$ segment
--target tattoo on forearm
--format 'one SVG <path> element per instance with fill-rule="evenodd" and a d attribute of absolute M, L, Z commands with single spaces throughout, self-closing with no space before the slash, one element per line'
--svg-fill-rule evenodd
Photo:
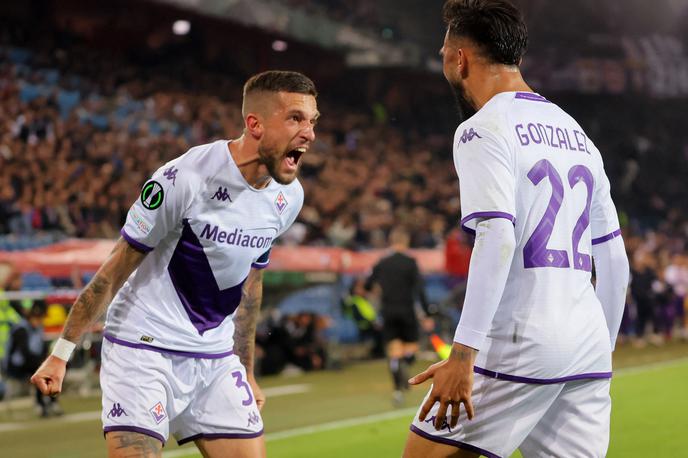
<path fill-rule="evenodd" d="M 105 310 L 112 297 L 119 289 L 128 277 L 143 261 L 145 254 L 137 251 L 120 237 L 108 258 L 79 296 L 71 309 L 63 331 L 63 338 L 76 343 L 88 329 L 88 328 Z"/>
<path fill-rule="evenodd" d="M 450 355 L 450 359 L 451 358 L 455 360 L 464 361 L 471 360 L 477 350 L 471 349 L 467 349 L 463 348 L 457 351 L 456 348 L 452 348 Z"/>
<path fill-rule="evenodd" d="M 159 458 L 161 454 L 162 445 L 160 441 L 152 437 L 143 434 L 131 432 L 112 432 L 107 435 L 111 435 L 115 442 L 113 447 L 119 452 L 118 456 L 136 458 Z"/>
<path fill-rule="evenodd" d="M 234 336 L 234 351 L 239 357 L 247 372 L 251 373 L 253 369 L 253 363 L 255 343 L 255 336 L 256 324 L 262 298 L 262 278 L 260 277 L 252 281 L 248 281 L 244 288 L 241 302 L 234 318 L 235 329 Z"/>
<path fill-rule="evenodd" d="M 72 307 L 67 321 L 64 328 L 63 335 L 65 339 L 74 342 L 78 342 L 87 327 L 103 313 L 111 288 L 111 284 L 106 278 L 96 275 L 81 293 Z"/>

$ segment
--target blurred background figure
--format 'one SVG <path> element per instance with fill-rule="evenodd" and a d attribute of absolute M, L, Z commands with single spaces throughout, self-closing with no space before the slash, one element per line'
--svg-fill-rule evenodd
<path fill-rule="evenodd" d="M 6 353 L 3 365 L 10 384 L 9 392 L 12 396 L 24 393 L 30 389 L 34 390 L 37 410 L 41 417 L 47 417 L 51 415 L 62 415 L 63 412 L 56 398 L 42 395 L 38 389 L 28 384 L 29 379 L 47 355 L 48 348 L 44 337 L 43 320 L 46 315 L 47 304 L 42 300 L 36 300 L 26 313 L 26 317 L 22 317 L 12 328 L 6 346 Z"/>
<path fill-rule="evenodd" d="M 384 341 L 382 331 L 382 323 L 375 307 L 367 297 L 368 294 L 365 288 L 365 278 L 361 277 L 355 277 L 347 294 L 342 298 L 342 308 L 344 316 L 353 321 L 356 325 L 358 332 L 359 340 L 363 342 L 369 342 L 371 346 L 369 354 L 370 358 L 380 358 L 385 356 Z"/>
<path fill-rule="evenodd" d="M 371 290 L 375 285 L 379 288 L 384 341 L 390 370 L 394 385 L 393 401 L 397 405 L 403 404 L 403 392 L 409 389 L 408 382 L 408 368 L 415 360 L 415 356 L 419 349 L 420 324 L 416 314 L 415 303 L 419 301 L 424 313 L 423 326 L 424 331 L 431 331 L 435 322 L 430 318 L 431 310 L 424 289 L 424 281 L 415 259 L 406 254 L 410 241 L 408 233 L 404 229 L 396 228 L 389 234 L 389 244 L 391 253 L 379 261 L 374 267 L 365 284 L 365 290 Z"/>

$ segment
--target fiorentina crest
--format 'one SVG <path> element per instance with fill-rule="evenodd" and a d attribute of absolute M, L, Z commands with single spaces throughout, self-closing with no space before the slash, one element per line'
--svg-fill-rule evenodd
<path fill-rule="evenodd" d="M 276 199 L 275 200 L 275 206 L 279 214 L 281 214 L 288 204 L 288 203 L 282 192 L 280 191 Z"/>
<path fill-rule="evenodd" d="M 157 424 L 158 424 L 167 417 L 167 415 L 164 408 L 161 403 L 162 402 L 158 402 L 157 404 L 152 407 L 149 411 L 151 414 L 156 423 Z"/>

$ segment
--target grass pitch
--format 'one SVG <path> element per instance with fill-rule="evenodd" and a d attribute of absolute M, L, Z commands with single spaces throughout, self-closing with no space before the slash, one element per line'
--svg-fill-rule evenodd
<path fill-rule="evenodd" d="M 411 390 L 403 409 L 391 408 L 390 383 L 383 361 L 354 364 L 340 371 L 313 373 L 291 378 L 265 378 L 261 384 L 264 388 L 281 390 L 285 385 L 301 387 L 288 394 L 270 396 L 264 413 L 269 458 L 399 457 L 401 453 L 411 419 L 427 387 Z M 685 435 L 688 425 L 685 414 L 688 410 L 688 344 L 676 343 L 657 348 L 635 349 L 621 347 L 615 354 L 615 375 L 611 387 L 613 401 L 611 442 L 608 457 L 646 457 L 653 456 L 688 457 Z M 0 406 L 0 455 L 10 457 L 88 458 L 106 456 L 99 417 L 100 402 L 98 398 L 78 398 L 66 396 L 62 402 L 68 415 L 60 419 L 36 420 L 31 409 L 14 409 L 10 414 Z M 183 458 L 200 457 L 193 445 L 180 448 L 172 441 L 165 448 L 164 457 L 169 458 Z M 428 363 L 417 364 L 415 369 L 422 370 Z"/>

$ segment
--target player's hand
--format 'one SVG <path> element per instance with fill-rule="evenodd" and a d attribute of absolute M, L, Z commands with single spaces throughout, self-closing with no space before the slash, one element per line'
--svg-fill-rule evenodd
<path fill-rule="evenodd" d="M 45 360 L 30 379 L 31 383 L 35 385 L 43 395 L 52 396 L 59 394 L 62 390 L 62 385 L 66 371 L 66 361 L 51 355 Z"/>
<path fill-rule="evenodd" d="M 457 426 L 461 403 L 463 404 L 470 421 L 474 415 L 474 410 L 471 399 L 473 380 L 473 366 L 477 350 L 454 342 L 449 359 L 434 364 L 424 371 L 409 380 L 410 385 L 418 385 L 431 378 L 433 379 L 433 386 L 430 394 L 421 409 L 419 417 L 420 421 L 425 421 L 426 417 L 436 402 L 440 403 L 439 409 L 435 417 L 434 428 L 439 431 L 446 420 L 448 408 L 451 404 L 451 419 L 449 423 L 452 428 Z"/>
<path fill-rule="evenodd" d="M 255 378 L 251 373 L 251 375 L 247 375 L 248 381 L 254 396 L 257 405 L 260 411 L 261 411 L 266 402 L 266 397 L 262 391 Z"/>

